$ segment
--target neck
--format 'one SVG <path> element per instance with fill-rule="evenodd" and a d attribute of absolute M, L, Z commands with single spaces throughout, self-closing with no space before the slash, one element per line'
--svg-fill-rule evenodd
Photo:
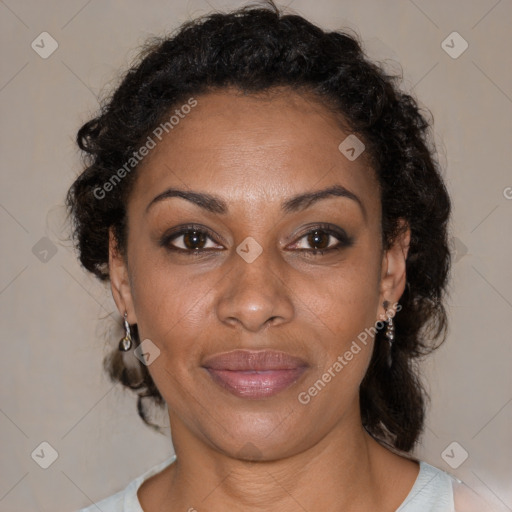
<path fill-rule="evenodd" d="M 287 457 L 276 460 L 249 461 L 229 456 L 194 436 L 184 424 L 171 417 L 171 427 L 178 460 L 170 466 L 166 481 L 166 492 L 161 494 L 160 505 L 177 510 L 243 510 L 247 512 L 273 509 L 284 512 L 300 510 L 348 511 L 382 509 L 382 482 L 384 449 L 365 432 L 358 416 L 334 428 L 319 442 L 314 445 Z M 248 443 L 247 452 L 251 449 Z"/>

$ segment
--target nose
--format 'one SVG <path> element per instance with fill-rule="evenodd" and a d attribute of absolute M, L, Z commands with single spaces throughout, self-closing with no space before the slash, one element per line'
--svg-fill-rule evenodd
<path fill-rule="evenodd" d="M 217 305 L 217 315 L 220 321 L 231 326 L 240 326 L 248 331 L 257 332 L 270 325 L 277 326 L 288 322 L 295 316 L 290 287 L 286 282 L 286 276 L 276 257 L 273 257 L 270 251 L 264 250 L 257 259 L 249 263 L 237 254 L 233 254 L 232 261 L 233 268 L 228 274 L 224 283 L 219 283 Z"/>

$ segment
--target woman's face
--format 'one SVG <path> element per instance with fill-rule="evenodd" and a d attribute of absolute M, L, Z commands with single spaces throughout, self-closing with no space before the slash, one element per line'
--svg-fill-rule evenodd
<path fill-rule="evenodd" d="M 351 151 L 340 152 L 339 145 L 349 135 L 340 129 L 334 116 L 313 100 L 289 91 L 264 98 L 238 95 L 228 90 L 197 97 L 197 105 L 166 134 L 141 164 L 128 205 L 128 235 L 126 263 L 116 252 L 111 238 L 111 277 L 113 293 L 121 313 L 127 310 L 129 323 L 137 323 L 141 340 L 152 340 L 145 348 L 157 355 L 147 368 L 168 405 L 174 442 L 187 435 L 231 456 L 243 457 L 249 445 L 257 458 L 279 459 L 310 447 L 328 435 L 360 425 L 358 389 L 370 361 L 374 339 L 365 331 L 384 317 L 383 301 L 398 302 L 405 284 L 406 243 L 398 244 L 385 253 L 381 244 L 381 207 L 378 184 L 363 154 L 353 160 Z M 315 198 L 309 195 L 332 190 Z M 166 191 L 177 189 L 181 195 Z"/>

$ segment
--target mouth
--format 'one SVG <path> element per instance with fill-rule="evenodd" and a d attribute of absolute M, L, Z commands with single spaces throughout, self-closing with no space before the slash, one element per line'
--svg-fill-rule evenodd
<path fill-rule="evenodd" d="M 207 359 L 203 365 L 214 382 L 237 397 L 253 399 L 263 398 L 272 396 L 288 388 L 296 382 L 307 369 L 309 365 L 305 361 L 284 352 L 266 350 L 262 351 L 235 350 L 230 352 L 219 354 Z"/>

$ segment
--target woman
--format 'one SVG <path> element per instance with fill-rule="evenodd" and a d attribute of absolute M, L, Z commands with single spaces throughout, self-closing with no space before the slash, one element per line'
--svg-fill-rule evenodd
<path fill-rule="evenodd" d="M 176 455 L 146 472 L 118 493 L 84 510 L 157 512 L 162 510 L 397 511 L 401 512 L 471 510 L 464 494 L 468 489 L 446 473 L 410 455 L 423 429 L 425 395 L 416 371 L 416 361 L 445 339 L 446 317 L 443 300 L 451 260 L 446 238 L 451 205 L 427 137 L 429 126 L 412 97 L 399 91 L 394 78 L 366 59 L 356 39 L 342 32 L 325 32 L 298 16 L 282 15 L 270 1 L 268 6 L 209 16 L 186 24 L 174 36 L 152 44 L 128 73 L 100 114 L 79 129 L 78 144 L 88 157 L 87 166 L 69 190 L 68 201 L 81 263 L 102 280 L 108 280 L 126 330 L 118 350 L 107 362 L 112 379 L 138 391 L 138 412 L 149 425 L 142 398 L 167 406 Z"/>

